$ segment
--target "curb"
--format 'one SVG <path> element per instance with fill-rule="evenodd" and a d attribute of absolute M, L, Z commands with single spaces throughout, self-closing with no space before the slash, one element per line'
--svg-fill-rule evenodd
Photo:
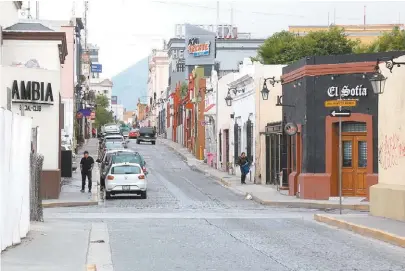
<path fill-rule="evenodd" d="M 363 236 L 369 237 L 375 239 L 398 246 L 405 248 L 405 237 L 403 237 L 373 228 L 371 228 L 352 223 L 342 220 L 323 215 L 315 214 L 314 219 L 319 222 L 334 226 L 338 228 L 343 229 L 354 232 Z"/>
<path fill-rule="evenodd" d="M 89 201 L 87 202 L 58 202 L 46 203 L 42 203 L 42 207 L 44 208 L 48 208 L 65 207 L 76 207 L 87 206 L 91 206 L 98 205 L 98 201 Z"/>
<path fill-rule="evenodd" d="M 97 269 L 96 265 L 92 264 L 86 266 L 86 271 L 97 271 Z"/>
<path fill-rule="evenodd" d="M 339 205 L 335 204 L 326 203 L 306 202 L 300 202 L 278 201 L 264 201 L 249 193 L 245 193 L 251 195 L 253 200 L 263 205 L 270 206 L 278 207 L 295 208 L 315 209 L 324 210 L 335 209 L 339 209 Z M 369 206 L 367 205 L 361 205 L 343 204 L 342 209 L 350 210 L 365 211 L 369 211 Z"/>

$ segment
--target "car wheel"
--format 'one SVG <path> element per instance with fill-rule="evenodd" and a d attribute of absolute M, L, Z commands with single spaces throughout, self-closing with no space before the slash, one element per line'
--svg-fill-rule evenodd
<path fill-rule="evenodd" d="M 157 143 L 154 141 L 153 140 L 152 145 L 155 145 Z"/>
<path fill-rule="evenodd" d="M 138 140 L 135 142 L 138 144 L 140 144 L 140 141 Z"/>
<path fill-rule="evenodd" d="M 142 191 L 140 195 L 141 195 L 141 199 L 147 199 L 147 191 Z"/>
<path fill-rule="evenodd" d="M 105 199 L 109 200 L 110 199 L 112 198 L 111 193 L 111 192 L 106 191 L 105 194 Z"/>

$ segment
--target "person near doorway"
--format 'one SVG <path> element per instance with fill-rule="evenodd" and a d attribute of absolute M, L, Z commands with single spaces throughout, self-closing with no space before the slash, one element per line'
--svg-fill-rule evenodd
<path fill-rule="evenodd" d="M 80 163 L 81 174 L 82 178 L 82 187 L 81 192 L 84 193 L 86 181 L 86 176 L 88 180 L 88 192 L 91 193 L 92 185 L 92 170 L 94 166 L 94 159 L 90 156 L 89 155 L 88 151 L 85 151 Z"/>
<path fill-rule="evenodd" d="M 249 173 L 250 169 L 250 163 L 245 153 L 246 152 L 242 152 L 240 157 L 238 159 L 236 164 L 240 166 L 241 174 L 241 184 L 246 184 L 246 175 Z"/>
<path fill-rule="evenodd" d="M 96 138 L 96 128 L 93 127 L 92 130 L 92 137 L 95 138 Z"/>

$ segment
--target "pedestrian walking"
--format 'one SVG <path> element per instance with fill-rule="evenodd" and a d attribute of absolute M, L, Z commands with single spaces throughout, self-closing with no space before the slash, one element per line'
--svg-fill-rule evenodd
<path fill-rule="evenodd" d="M 95 138 L 96 138 L 96 128 L 93 127 L 92 130 L 92 137 Z"/>
<path fill-rule="evenodd" d="M 250 169 L 250 163 L 247 157 L 246 156 L 245 152 L 242 152 L 240 158 L 239 156 L 236 164 L 240 166 L 241 174 L 241 184 L 246 184 L 245 179 L 246 181 L 246 175 L 249 173 Z"/>
<path fill-rule="evenodd" d="M 90 156 L 89 155 L 88 151 L 85 151 L 80 163 L 81 174 L 82 178 L 82 187 L 81 191 L 83 194 L 85 190 L 86 178 L 87 176 L 88 182 L 88 192 L 91 193 L 92 185 L 92 170 L 94 166 L 94 159 Z"/>

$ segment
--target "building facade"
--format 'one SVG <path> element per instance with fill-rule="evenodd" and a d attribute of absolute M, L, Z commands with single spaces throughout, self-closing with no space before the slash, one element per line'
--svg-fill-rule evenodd
<path fill-rule="evenodd" d="M 109 105 L 109 110 L 112 110 L 112 102 L 113 104 L 112 97 L 112 92 L 113 82 L 109 79 L 102 79 L 98 78 L 100 79 L 92 79 L 90 82 L 90 90 L 94 91 L 95 95 L 101 95 L 105 96 L 108 100 L 110 107 Z"/>
<path fill-rule="evenodd" d="M 344 109 L 350 110 L 351 115 L 342 119 L 342 164 L 342 195 L 368 198 L 370 187 L 378 182 L 378 96 L 373 93 L 368 76 L 375 71 L 376 60 L 380 58 L 400 54 L 396 52 L 389 53 L 312 57 L 304 59 L 283 68 L 283 82 L 282 99 L 283 117 L 289 126 L 289 134 L 287 142 L 287 170 L 290 195 L 297 195 L 305 199 L 316 199 L 325 200 L 339 195 L 338 183 L 339 167 L 339 141 L 338 126 L 339 118 L 332 115 L 331 111 L 339 109 L 336 105 L 338 100 L 355 100 L 356 105 Z"/>
<path fill-rule="evenodd" d="M 378 183 L 370 187 L 370 211 L 372 215 L 380 216 L 402 221 L 405 221 L 405 181 L 404 177 L 405 169 L 405 154 L 404 150 L 405 142 L 405 137 L 403 133 L 405 118 L 405 94 L 404 89 L 405 83 L 403 75 L 405 68 L 395 66 L 391 72 L 386 67 L 384 62 L 379 65 L 381 73 L 386 77 L 385 87 L 382 94 L 379 95 L 378 102 Z M 394 59 L 395 62 L 405 62 L 405 55 Z"/>

